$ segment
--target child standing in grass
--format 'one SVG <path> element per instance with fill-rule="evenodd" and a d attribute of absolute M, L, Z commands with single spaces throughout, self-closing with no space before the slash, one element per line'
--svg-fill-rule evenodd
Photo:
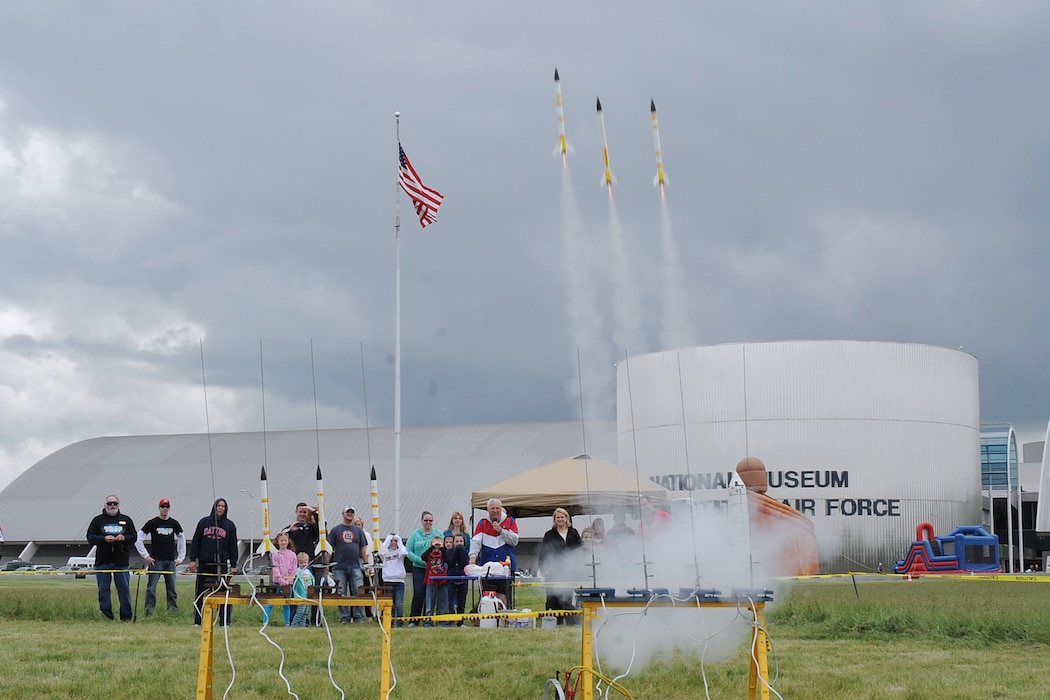
<path fill-rule="evenodd" d="M 426 563 L 425 578 L 425 616 L 447 614 L 447 587 L 444 581 L 438 581 L 432 577 L 439 576 L 444 576 L 447 570 L 447 566 L 444 561 L 444 545 L 442 536 L 438 535 L 431 538 L 431 547 L 424 558 Z M 423 624 L 428 627 L 434 625 L 430 619 Z"/>
<path fill-rule="evenodd" d="M 304 601 L 309 599 L 308 587 L 314 585 L 314 579 L 309 567 L 310 558 L 306 552 L 299 552 L 298 557 L 298 568 L 295 575 L 295 580 L 292 587 L 294 597 Z M 305 627 L 309 626 L 312 605 L 299 605 L 290 626 L 295 627 Z"/>
<path fill-rule="evenodd" d="M 404 623 L 401 619 L 404 615 L 404 600 L 406 573 L 404 561 L 408 551 L 398 534 L 392 533 L 386 538 L 381 551 L 383 584 L 391 593 L 393 600 L 392 619 L 398 627 L 402 627 Z"/>
<path fill-rule="evenodd" d="M 465 568 L 468 564 L 469 556 L 465 543 L 465 538 L 461 533 L 452 537 L 445 535 L 445 561 L 447 565 L 447 576 L 465 577 Z M 451 612 L 461 614 L 465 613 L 465 606 L 468 590 L 468 581 L 463 580 L 450 582 L 447 589 L 448 603 L 448 608 Z M 463 625 L 461 620 L 457 625 Z"/>
<path fill-rule="evenodd" d="M 295 579 L 297 564 L 297 558 L 292 544 L 287 532 L 280 532 L 274 539 L 275 551 L 271 553 L 271 562 L 272 566 L 271 577 L 273 586 L 281 586 L 286 597 L 292 597 L 292 586 Z M 283 606 L 284 614 L 284 621 L 286 626 L 290 625 L 291 619 L 291 606 Z M 264 612 L 264 621 L 269 621 L 273 606 L 267 605 Z"/>

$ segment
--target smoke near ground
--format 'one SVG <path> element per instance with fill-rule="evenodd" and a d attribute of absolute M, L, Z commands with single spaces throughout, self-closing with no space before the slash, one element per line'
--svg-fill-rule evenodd
<path fill-rule="evenodd" d="M 648 594 L 639 595 L 637 607 L 603 609 L 594 627 L 595 647 L 608 675 L 639 670 L 653 660 L 669 658 L 675 651 L 713 662 L 735 654 L 751 634 L 755 615 L 742 604 L 721 608 L 697 605 L 691 591 L 716 591 L 723 601 L 737 593 L 746 598 L 764 590 L 774 590 L 774 603 L 785 594 L 785 585 L 776 579 L 787 574 L 783 554 L 791 546 L 776 529 L 752 524 L 747 494 L 741 490 L 722 501 L 702 502 L 675 508 L 673 521 L 644 541 L 634 533 L 611 537 L 597 547 L 571 550 L 539 572 L 549 581 L 580 585 L 585 588 L 614 589 L 618 598 L 626 597 L 632 589 L 667 590 L 655 598 L 656 607 L 646 607 Z M 573 525 L 582 531 L 591 518 L 578 515 Z M 629 518 L 626 525 L 637 531 L 637 519 Z"/>

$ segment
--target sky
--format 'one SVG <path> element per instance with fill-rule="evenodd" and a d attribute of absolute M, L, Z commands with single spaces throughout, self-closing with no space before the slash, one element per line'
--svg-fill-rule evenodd
<path fill-rule="evenodd" d="M 803 339 L 879 340 L 962 348 L 979 359 L 982 422 L 1012 422 L 1024 441 L 1043 439 L 1050 411 L 1050 275 L 1050 129 L 1050 5 L 1041 2 L 799 3 L 533 3 L 253 2 L 120 3 L 3 3 L 0 18 L 0 489 L 39 459 L 72 442 L 97 436 L 390 426 L 394 424 L 395 270 L 400 270 L 402 425 L 409 426 L 613 419 L 614 364 L 629 356 L 693 345 Z M 396 160 L 398 135 L 424 182 L 446 196 L 435 223 L 423 231 L 405 199 L 400 202 L 400 265 L 396 264 Z M 560 71 L 570 156 L 558 158 L 553 73 Z M 668 188 L 657 190 L 649 101 L 656 102 Z M 602 101 L 614 187 L 605 188 L 595 97 Z"/>

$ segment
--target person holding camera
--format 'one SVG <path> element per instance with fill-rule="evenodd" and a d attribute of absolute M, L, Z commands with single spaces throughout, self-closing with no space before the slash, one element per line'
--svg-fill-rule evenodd
<path fill-rule="evenodd" d="M 119 614 L 121 622 L 131 622 L 133 615 L 130 591 L 130 547 L 137 540 L 137 531 L 131 518 L 120 511 L 120 499 L 115 495 L 108 495 L 105 500 L 103 511 L 92 519 L 87 530 L 87 542 L 96 547 L 95 563 L 99 608 L 103 615 L 110 620 L 114 619 L 111 596 L 111 583 L 116 586 L 119 602 Z"/>

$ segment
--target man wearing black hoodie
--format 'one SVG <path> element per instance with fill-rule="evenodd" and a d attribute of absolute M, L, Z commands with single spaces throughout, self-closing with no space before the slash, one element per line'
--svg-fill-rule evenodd
<path fill-rule="evenodd" d="M 132 622 L 129 563 L 130 547 L 137 539 L 137 532 L 131 518 L 120 512 L 120 499 L 113 494 L 106 497 L 103 511 L 92 519 L 87 530 L 87 542 L 96 547 L 95 562 L 99 607 L 104 616 L 114 620 L 111 597 L 111 582 L 116 586 L 119 602 L 119 614 L 122 622 Z"/>
<path fill-rule="evenodd" d="M 220 498 L 215 501 L 210 515 L 203 518 L 198 522 L 188 551 L 189 569 L 190 573 L 197 573 L 195 592 L 195 624 L 200 625 L 202 621 L 203 600 L 207 591 L 214 588 L 220 576 L 227 573 L 235 575 L 238 554 L 236 526 L 228 517 L 228 507 L 225 499 Z M 230 606 L 220 606 L 217 624 L 221 625 L 229 624 L 231 617 Z"/>

